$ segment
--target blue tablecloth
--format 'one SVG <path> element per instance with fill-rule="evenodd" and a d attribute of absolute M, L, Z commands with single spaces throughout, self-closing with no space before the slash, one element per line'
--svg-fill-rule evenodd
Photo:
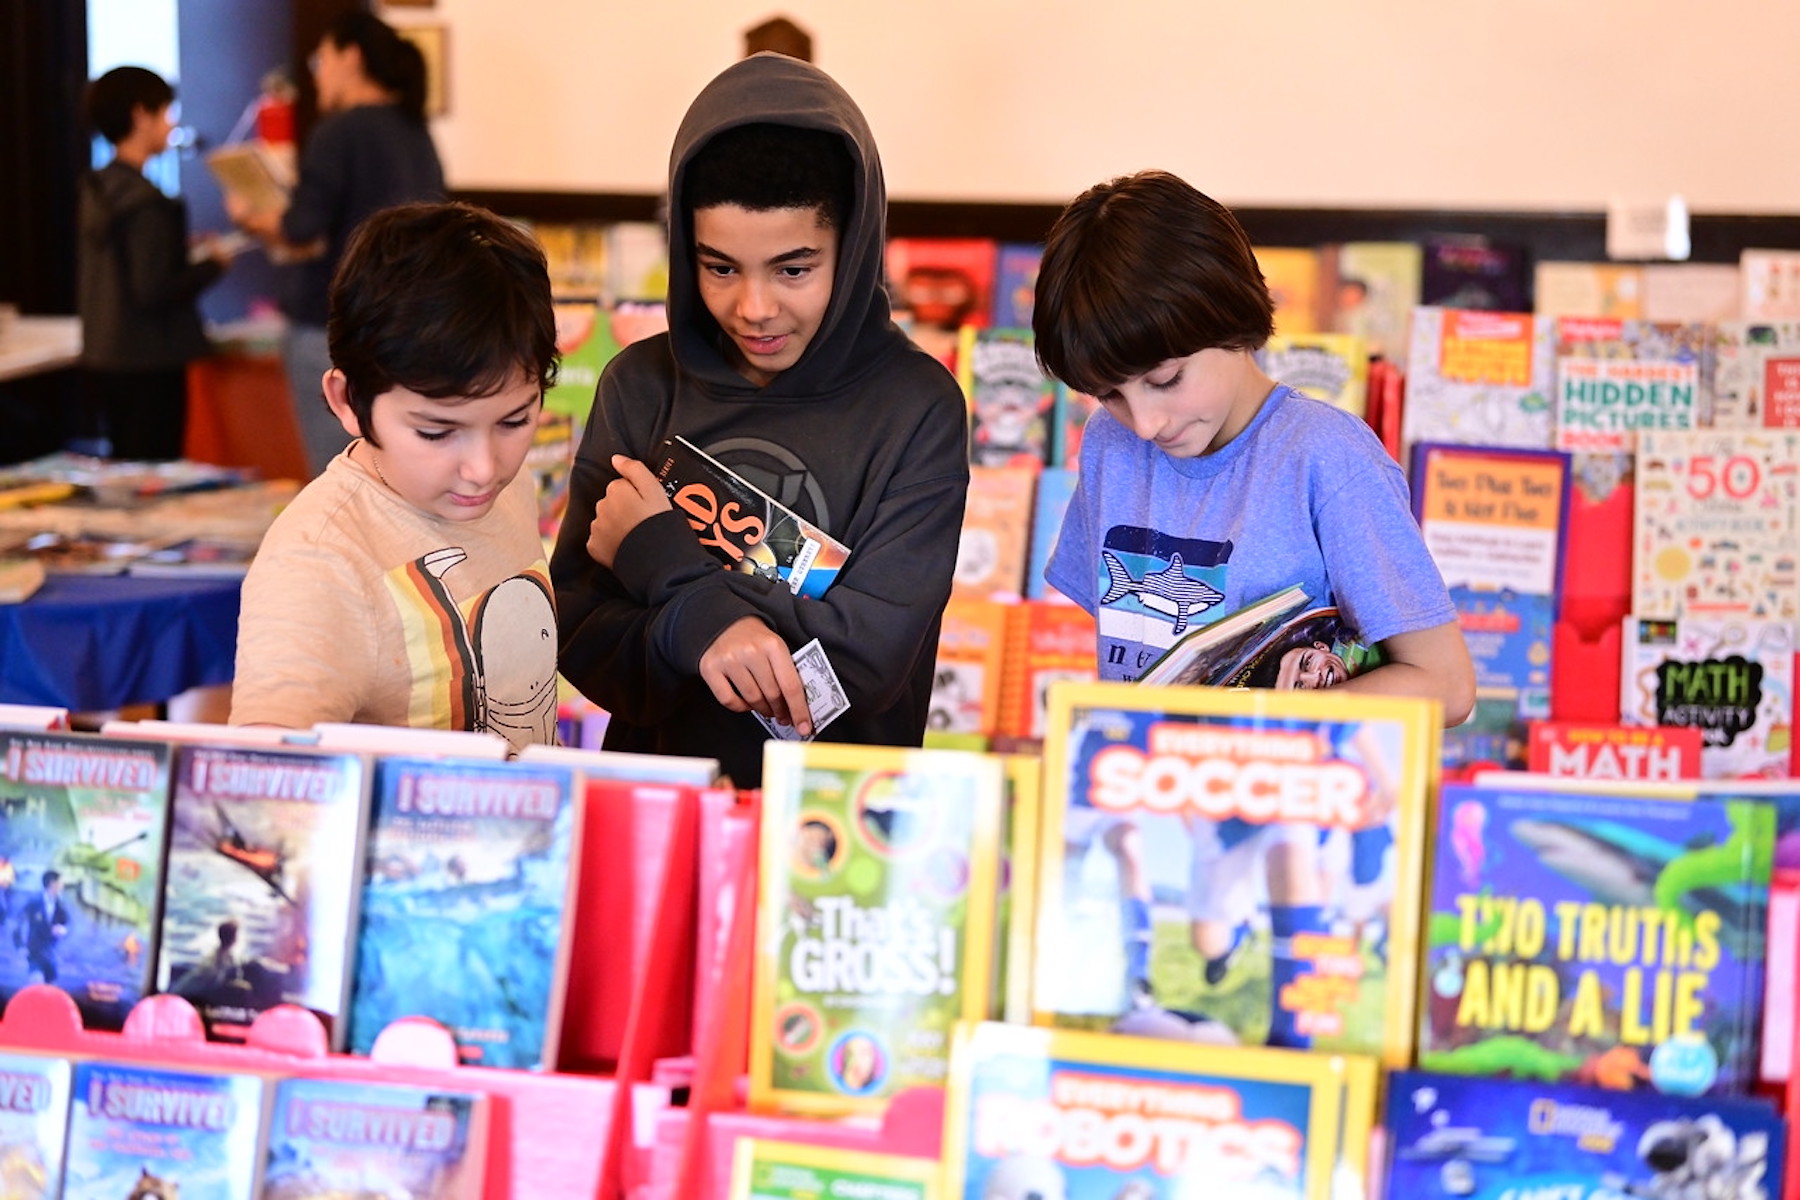
<path fill-rule="evenodd" d="M 22 604 L 0 605 L 0 702 L 61 706 L 74 711 L 98 712 L 133 704 L 158 703 L 191 688 L 228 683 L 233 676 L 241 578 L 181 578 L 52 574 L 38 592 Z"/>

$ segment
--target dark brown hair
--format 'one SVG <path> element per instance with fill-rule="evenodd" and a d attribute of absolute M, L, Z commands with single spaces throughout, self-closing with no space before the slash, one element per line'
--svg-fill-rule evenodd
<path fill-rule="evenodd" d="M 1037 354 L 1047 373 L 1080 391 L 1098 395 L 1165 362 L 1207 349 L 1256 350 L 1273 333 L 1273 302 L 1245 232 L 1227 208 L 1166 171 L 1146 171 L 1097 184 L 1066 206 L 1049 233 L 1036 286 L 1033 320 Z"/>

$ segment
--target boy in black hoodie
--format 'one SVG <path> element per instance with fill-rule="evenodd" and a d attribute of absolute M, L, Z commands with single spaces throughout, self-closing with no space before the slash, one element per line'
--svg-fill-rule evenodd
<path fill-rule="evenodd" d="M 692 103 L 671 154 L 669 332 L 629 346 L 606 367 L 573 469 L 568 510 L 552 560 L 563 675 L 610 713 L 606 748 L 716 757 L 739 786 L 759 785 L 766 732 L 752 711 L 810 732 L 812 723 L 791 651 L 818 637 L 851 703 L 823 736 L 837 742 L 917 746 L 923 738 L 940 620 L 949 594 L 968 481 L 965 406 L 953 377 L 893 325 L 882 281 L 887 196 L 874 141 L 855 102 L 823 72 L 795 59 L 763 52 L 724 70 Z M 644 463 L 674 434 L 684 437 L 852 549 L 833 586 L 819 599 L 797 597 L 779 582 L 722 569 Z"/>
<path fill-rule="evenodd" d="M 209 352 L 196 303 L 199 293 L 218 279 L 230 257 L 223 243 L 209 239 L 198 256 L 190 258 L 185 204 L 164 194 L 143 175 L 145 161 L 167 148 L 174 91 L 164 79 L 145 68 L 127 66 L 110 70 L 91 83 L 85 98 L 90 125 L 116 147 L 114 160 L 83 178 L 79 199 L 78 308 L 82 323 L 84 395 L 97 432 L 110 440 L 112 458 L 163 460 L 181 458 L 186 426 L 186 365 Z"/>

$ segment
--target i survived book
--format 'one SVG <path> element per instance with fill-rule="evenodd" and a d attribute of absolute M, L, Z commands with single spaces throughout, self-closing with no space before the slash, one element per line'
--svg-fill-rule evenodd
<path fill-rule="evenodd" d="M 760 853 L 757 955 L 754 968 L 749 1087 L 750 1107 L 824 1115 L 882 1111 L 893 1093 L 912 1085 L 942 1086 L 946 1078 L 951 1030 L 957 1021 L 982 1019 L 991 1005 L 1001 821 L 1007 786 L 1000 758 L 975 752 L 772 742 L 766 744 Z"/>
<path fill-rule="evenodd" d="M 490 1101 L 484 1094 L 357 1079 L 285 1078 L 277 1084 L 264 1157 L 264 1175 L 258 1200 L 319 1200 L 326 1197 L 406 1197 L 410 1200 L 482 1200 Z"/>
<path fill-rule="evenodd" d="M 1775 834 L 1775 808 L 1759 801 L 1667 798 L 1576 785 L 1513 787 L 1485 775 L 1481 784 L 1446 784 L 1441 791 L 1430 886 L 1417 1066 L 1431 1071 L 1580 1082 L 1624 1090 L 1645 1088 L 1685 1095 L 1745 1092 L 1756 1077 L 1770 876 Z"/>
<path fill-rule="evenodd" d="M 729 569 L 773 580 L 787 587 L 792 594 L 818 598 L 831 586 L 851 550 L 680 436 L 673 437 L 660 446 L 653 467 L 672 503 L 686 518 L 704 546 Z"/>
<path fill-rule="evenodd" d="M 474 1065 L 549 1070 L 555 1067 L 572 923 L 571 892 L 580 806 L 574 803 L 574 771 L 552 763 L 387 757 L 377 763 L 375 804 L 366 860 L 348 1038 L 352 1053 L 367 1054 L 386 1025 L 405 1015 L 429 1016 L 451 1030 L 463 1061 Z"/>
<path fill-rule="evenodd" d="M 210 1073 L 95 1060 L 76 1064 L 69 1123 L 63 1196 L 179 1199 L 184 1200 L 255 1200 L 262 1131 L 270 1086 L 261 1076 L 239 1073 Z"/>
<path fill-rule="evenodd" d="M 28 1054 L 0 1053 L 0 1195 L 29 1200 L 62 1195 L 62 1174 L 73 1068 L 68 1058 Z"/>
<path fill-rule="evenodd" d="M 1216 1043 L 1279 1046 L 1378 1056 L 1394 1066 L 1410 1062 L 1418 916 L 1426 817 L 1438 770 L 1441 716 L 1434 700 L 1267 689 L 1155 688 L 1105 682 L 1052 685 L 1047 723 L 1038 904 L 1038 944 L 1058 951 L 1038 956 L 1032 999 L 1036 1023 Z"/>
<path fill-rule="evenodd" d="M 158 990 L 181 996 L 195 1006 L 213 1039 L 240 1042 L 256 1015 L 282 1002 L 305 1006 L 321 1018 L 333 1049 L 343 1048 L 369 798 L 370 761 L 358 754 L 185 744 L 177 748 L 168 869 L 169 887 L 164 907 L 157 976 Z"/>
<path fill-rule="evenodd" d="M 5 914 L 0 930 L 0 1003 L 28 984 L 52 983 L 72 996 L 88 1028 L 116 1029 L 153 984 L 163 876 L 171 755 L 168 743 L 71 733 L 0 732 L 0 902 Z"/>
<path fill-rule="evenodd" d="M 947 1197 L 951 1200 L 997 1200 L 1036 1197 L 1066 1200 L 1152 1200 L 1203 1195 L 1228 1200 L 1318 1200 L 1365 1193 L 1368 1144 L 1375 1103 L 1376 1062 L 1361 1056 L 1290 1053 L 1266 1049 L 1180 1045 L 1140 1038 L 985 1023 L 959 1028 L 946 1107 L 944 1146 Z"/>
<path fill-rule="evenodd" d="M 1383 1125 L 1389 1137 L 1384 1195 L 1399 1200 L 1522 1200 L 1526 1197 L 1582 1198 L 1703 1196 L 1729 1200 L 1761 1200 L 1782 1195 L 1786 1127 L 1774 1107 L 1764 1100 L 1720 1097 L 1691 1098 L 1646 1091 L 1623 1093 L 1570 1083 L 1472 1078 L 1408 1070 L 1389 1075 Z"/>

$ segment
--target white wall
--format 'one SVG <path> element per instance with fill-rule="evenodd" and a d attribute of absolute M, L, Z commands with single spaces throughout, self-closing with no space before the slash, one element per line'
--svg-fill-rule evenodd
<path fill-rule="evenodd" d="M 389 7 L 391 22 L 441 22 L 449 28 L 449 113 L 434 124 L 453 187 L 650 193 L 661 189 L 670 139 L 693 93 L 739 54 L 742 29 L 782 13 L 814 33 L 814 58 L 859 100 L 881 144 L 892 198 L 1061 202 L 1100 178 L 1153 165 L 1172 169 L 1226 202 L 1241 205 L 1601 211 L 1612 198 L 1642 200 L 1682 193 L 1695 213 L 1800 213 L 1800 4 L 1782 0 L 1295 0 L 437 0 L 433 8 Z"/>

